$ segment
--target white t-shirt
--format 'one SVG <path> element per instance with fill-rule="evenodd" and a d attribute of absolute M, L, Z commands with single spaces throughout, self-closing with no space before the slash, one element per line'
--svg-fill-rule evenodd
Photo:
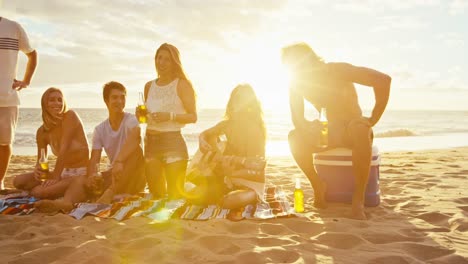
<path fill-rule="evenodd" d="M 20 50 L 25 53 L 29 53 L 35 50 L 30 45 L 28 37 L 21 25 L 14 21 L 1 17 L 0 20 L 0 107 L 18 106 L 20 104 L 18 92 L 12 88 L 13 81 L 16 77 L 17 72 L 18 52 Z"/>
<path fill-rule="evenodd" d="M 125 142 L 130 132 L 134 127 L 138 126 L 138 122 L 135 116 L 132 114 L 125 112 L 124 117 L 122 121 L 118 130 L 116 131 L 113 130 L 110 124 L 109 119 L 107 119 L 95 127 L 93 135 L 92 146 L 92 150 L 100 150 L 104 149 L 111 163 L 112 164 L 120 152 L 121 148 Z"/>

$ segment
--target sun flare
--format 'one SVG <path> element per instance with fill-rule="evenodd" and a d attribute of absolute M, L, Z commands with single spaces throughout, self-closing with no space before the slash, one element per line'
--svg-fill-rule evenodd
<path fill-rule="evenodd" d="M 236 67 L 236 76 L 243 81 L 251 84 L 261 102 L 263 107 L 266 111 L 281 112 L 288 111 L 288 72 L 282 64 L 280 56 L 280 48 L 271 48 L 270 46 L 257 44 L 259 45 L 251 45 L 237 54 L 235 63 Z"/>

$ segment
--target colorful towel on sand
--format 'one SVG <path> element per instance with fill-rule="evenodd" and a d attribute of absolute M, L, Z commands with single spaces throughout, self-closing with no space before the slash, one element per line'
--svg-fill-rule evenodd
<path fill-rule="evenodd" d="M 143 194 L 140 196 L 133 196 L 124 198 L 111 204 L 83 203 L 76 204 L 77 206 L 69 215 L 77 219 L 81 219 L 87 215 L 91 215 L 99 217 L 116 219 L 120 221 L 134 217 L 141 216 L 147 217 L 152 219 L 156 222 L 162 222 L 171 219 L 196 220 L 223 219 L 239 220 L 244 219 L 267 219 L 293 216 L 294 212 L 281 188 L 273 186 L 265 188 L 265 196 L 263 200 L 255 205 L 249 205 L 242 209 L 236 210 L 223 209 L 216 205 L 200 206 L 187 203 L 185 200 L 169 200 L 165 199 L 155 200 L 151 200 L 149 194 Z M 33 197 L 28 197 L 26 192 L 3 196 L 0 199 L 0 214 L 19 215 L 24 215 L 32 213 L 35 209 L 34 202 L 38 200 Z"/>
<path fill-rule="evenodd" d="M 233 220 L 250 219 L 268 219 L 280 217 L 294 216 L 293 210 L 288 201 L 283 191 L 277 187 L 273 186 L 265 188 L 265 194 L 264 201 L 260 202 L 255 205 L 249 205 L 242 209 L 236 210 L 223 209 L 216 205 L 204 206 L 193 205 L 185 202 L 185 200 L 150 200 L 148 196 L 138 196 L 128 197 L 121 200 L 110 205 L 103 204 L 81 203 L 69 214 L 78 220 L 87 215 L 92 215 L 100 217 L 111 218 L 121 221 L 130 218 L 138 216 L 144 216 L 152 219 L 156 222 L 162 222 L 171 219 L 197 220 L 221 219 L 225 218 Z"/>
<path fill-rule="evenodd" d="M 27 192 L 17 192 L 19 193 L 14 193 L 2 196 L 0 199 L 0 214 L 5 215 L 26 215 L 31 213 L 35 210 L 34 203 L 37 200 L 33 197 L 29 197 Z"/>

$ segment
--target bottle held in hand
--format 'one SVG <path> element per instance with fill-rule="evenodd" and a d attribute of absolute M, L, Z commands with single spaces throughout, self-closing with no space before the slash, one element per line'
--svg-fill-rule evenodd
<path fill-rule="evenodd" d="M 40 180 L 44 182 L 44 181 L 48 179 L 49 175 L 49 165 L 47 155 L 44 148 L 41 148 L 41 155 L 39 160 L 39 164 L 41 169 L 40 176 Z"/>
<path fill-rule="evenodd" d="M 304 212 L 304 194 L 302 189 L 301 188 L 300 178 L 296 178 L 296 183 L 294 193 L 294 208 L 297 213 L 300 213 Z"/>
<path fill-rule="evenodd" d="M 328 140 L 329 136 L 328 127 L 328 121 L 327 117 L 326 108 L 321 108 L 320 116 L 319 120 L 322 126 L 320 136 L 320 147 L 324 148 L 328 147 Z"/>
<path fill-rule="evenodd" d="M 95 171 L 93 175 L 94 178 L 92 191 L 94 196 L 99 197 L 103 194 L 104 184 L 104 180 L 100 171 L 100 165 L 99 162 L 96 166 Z"/>
<path fill-rule="evenodd" d="M 141 91 L 139 94 L 139 99 L 137 109 L 138 107 L 138 122 L 141 124 L 146 124 L 147 122 L 147 108 L 145 104 L 144 97 L 143 93 Z"/>

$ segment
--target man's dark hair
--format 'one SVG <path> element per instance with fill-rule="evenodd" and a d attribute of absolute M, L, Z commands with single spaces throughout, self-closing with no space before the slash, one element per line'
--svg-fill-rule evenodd
<path fill-rule="evenodd" d="M 103 98 L 106 103 L 108 101 L 111 90 L 118 90 L 124 92 L 126 96 L 126 94 L 127 92 L 125 87 L 120 83 L 115 81 L 112 81 L 105 84 L 104 83 L 103 90 Z"/>

